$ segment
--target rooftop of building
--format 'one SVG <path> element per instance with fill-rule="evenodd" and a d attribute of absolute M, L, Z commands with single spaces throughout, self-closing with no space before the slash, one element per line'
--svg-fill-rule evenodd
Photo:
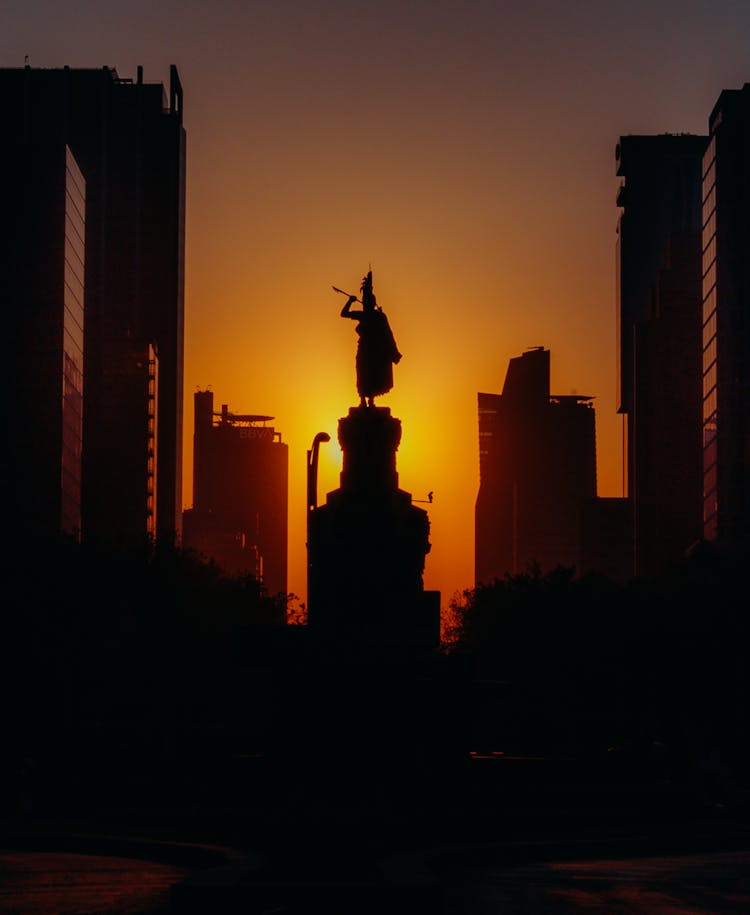
<path fill-rule="evenodd" d="M 702 135 L 690 133 L 663 133 L 651 135 L 629 134 L 620 137 L 615 149 L 615 157 L 617 164 L 616 174 L 620 176 L 624 175 L 629 165 L 643 158 L 652 160 L 656 157 L 673 158 L 677 156 L 681 157 L 702 156 L 708 139 L 707 135 Z"/>
<path fill-rule="evenodd" d="M 169 85 L 167 90 L 163 81 L 145 82 L 143 78 L 143 66 L 138 64 L 135 78 L 120 76 L 115 67 L 104 65 L 98 68 L 92 67 L 71 67 L 67 65 L 60 67 L 32 67 L 28 61 L 21 67 L 0 67 L 0 79 L 4 76 L 18 78 L 24 73 L 28 79 L 60 79 L 67 75 L 77 79 L 96 80 L 108 78 L 113 86 L 132 87 L 140 87 L 150 94 L 159 93 L 162 111 L 166 113 L 178 113 L 181 118 L 183 90 L 176 65 L 172 64 L 169 68 Z"/>
<path fill-rule="evenodd" d="M 745 112 L 750 112 L 750 83 L 744 83 L 742 87 L 738 89 L 726 89 L 722 90 L 710 114 L 709 119 L 710 132 L 713 133 L 722 121 L 723 115 L 727 110 L 735 111 L 744 109 Z"/>

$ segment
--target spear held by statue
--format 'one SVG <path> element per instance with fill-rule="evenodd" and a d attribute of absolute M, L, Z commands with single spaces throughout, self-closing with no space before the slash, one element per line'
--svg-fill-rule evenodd
<path fill-rule="evenodd" d="M 334 286 L 331 288 L 336 292 L 340 294 L 345 295 L 354 301 L 360 302 L 361 300 L 355 296 L 345 291 Z"/>

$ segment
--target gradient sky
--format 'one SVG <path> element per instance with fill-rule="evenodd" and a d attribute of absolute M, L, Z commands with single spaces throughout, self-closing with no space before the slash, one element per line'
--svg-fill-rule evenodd
<path fill-rule="evenodd" d="M 341 456 L 335 444 L 336 422 L 356 401 L 354 324 L 337 317 L 343 302 L 330 285 L 354 291 L 371 265 L 378 302 L 387 313 L 404 359 L 395 368 L 396 388 L 378 401 L 402 420 L 404 432 L 398 463 L 401 486 L 419 500 L 434 490 L 426 586 L 450 595 L 473 584 L 473 513 L 478 483 L 476 392 L 501 390 L 508 360 L 534 345 L 551 349 L 552 393 L 595 395 L 599 495 L 622 495 L 621 420 L 615 413 L 616 326 L 615 321 L 615 144 L 622 133 L 706 132 L 708 116 L 721 90 L 750 81 L 750 3 L 746 0 L 618 0 L 491 2 L 318 0 L 136 2 L 0 0 L 0 66 L 71 67 L 113 66 L 120 76 L 135 78 L 139 63 L 148 82 L 168 81 L 169 64 L 176 63 L 183 85 L 188 151 L 185 379 L 185 507 L 192 503 L 192 394 L 210 385 L 219 408 L 272 415 L 290 449 L 290 590 L 305 597 L 305 461 L 314 433 L 327 430 L 334 440 L 321 451 L 320 494 L 337 487 Z"/>

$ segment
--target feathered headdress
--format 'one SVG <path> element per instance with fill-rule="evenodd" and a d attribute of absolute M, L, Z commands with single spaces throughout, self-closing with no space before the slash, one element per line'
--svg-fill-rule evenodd
<path fill-rule="evenodd" d="M 373 292 L 372 275 L 371 269 L 363 279 L 360 289 L 361 293 L 361 299 L 363 306 L 367 308 L 370 307 L 374 309 L 377 305 L 376 299 Z"/>

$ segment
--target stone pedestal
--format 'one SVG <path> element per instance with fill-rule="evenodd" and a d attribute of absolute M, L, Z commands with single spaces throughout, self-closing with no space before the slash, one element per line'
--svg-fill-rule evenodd
<path fill-rule="evenodd" d="M 411 494 L 399 489 L 395 455 L 401 439 L 401 424 L 386 407 L 351 407 L 347 416 L 339 421 L 338 438 L 344 455 L 339 489 L 328 494 L 325 504 L 310 511 L 308 531 L 308 620 L 312 630 L 324 637 L 344 643 L 391 651 L 436 648 L 439 641 L 439 592 L 424 592 L 423 577 L 425 558 L 430 549 L 428 513 L 412 504 Z"/>

